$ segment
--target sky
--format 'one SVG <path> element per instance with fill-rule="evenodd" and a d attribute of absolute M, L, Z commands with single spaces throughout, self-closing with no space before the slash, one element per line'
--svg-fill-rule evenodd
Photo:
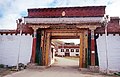
<path fill-rule="evenodd" d="M 103 5 L 107 6 L 106 9 L 106 14 L 110 16 L 119 16 L 120 18 L 120 0 L 0 0 L 0 29 L 15 29 L 17 28 L 16 21 L 19 17 L 20 18 L 27 16 L 27 9 L 30 8 L 41 8 L 56 7 L 67 7 L 82 6 L 102 6 L 100 5 L 104 6 Z"/>

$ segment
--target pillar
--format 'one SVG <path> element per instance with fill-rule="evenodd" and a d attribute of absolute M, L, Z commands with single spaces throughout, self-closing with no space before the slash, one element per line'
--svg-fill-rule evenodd
<path fill-rule="evenodd" d="M 46 48 L 45 61 L 45 66 L 49 66 L 50 60 L 49 62 L 49 58 L 50 46 L 50 42 L 51 44 L 50 39 L 50 33 L 47 33 L 46 44 Z"/>
<path fill-rule="evenodd" d="M 87 57 L 88 53 L 88 31 L 86 29 L 84 32 L 84 53 L 83 64 L 84 66 L 82 67 L 87 68 L 88 62 L 87 64 L 88 55 Z"/>
<path fill-rule="evenodd" d="M 45 51 L 44 53 L 45 49 L 45 33 L 43 29 L 41 32 L 41 45 L 42 57 L 42 65 L 45 65 Z"/>
<path fill-rule="evenodd" d="M 37 35 L 36 30 L 38 29 L 34 28 L 33 27 L 34 33 L 33 32 L 33 37 L 32 50 L 32 54 L 31 59 L 31 63 L 35 63 L 36 50 L 36 33 Z"/>
<path fill-rule="evenodd" d="M 80 33 L 80 53 L 79 66 L 81 68 L 83 68 L 83 36 L 84 38 L 83 33 Z"/>
<path fill-rule="evenodd" d="M 95 46 L 94 33 L 94 29 L 91 29 L 91 66 L 95 66 Z"/>
<path fill-rule="evenodd" d="M 84 31 L 80 33 L 80 59 L 79 63 L 80 61 L 79 66 L 81 68 L 86 68 L 87 66 L 87 53 L 88 49 L 87 51 L 88 48 L 88 44 L 87 46 L 88 42 L 87 44 L 88 40 L 88 36 L 87 38 L 88 32 L 87 30 L 82 30 Z"/>

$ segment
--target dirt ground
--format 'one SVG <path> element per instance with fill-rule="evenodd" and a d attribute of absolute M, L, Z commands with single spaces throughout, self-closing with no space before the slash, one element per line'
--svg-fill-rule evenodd
<path fill-rule="evenodd" d="M 10 69 L 6 68 L 0 68 L 0 77 L 2 77 L 9 74 L 15 73 L 15 71 L 11 71 Z"/>
<path fill-rule="evenodd" d="M 117 76 L 113 76 L 103 75 L 99 73 L 85 72 L 83 72 L 78 69 L 78 65 L 79 61 L 67 59 L 65 58 L 57 58 L 57 62 L 49 68 L 41 69 L 27 69 L 14 73 L 4 76 L 5 77 L 115 77 Z"/>

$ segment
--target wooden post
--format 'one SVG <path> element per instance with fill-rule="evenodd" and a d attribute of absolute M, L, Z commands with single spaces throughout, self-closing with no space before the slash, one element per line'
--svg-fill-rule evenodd
<path fill-rule="evenodd" d="M 95 66 L 95 47 L 94 34 L 94 30 L 91 30 L 91 66 Z"/>
<path fill-rule="evenodd" d="M 83 68 L 83 36 L 84 38 L 83 33 L 80 33 L 80 53 L 79 66 L 81 68 Z"/>
<path fill-rule="evenodd" d="M 43 64 L 45 67 L 46 63 L 46 50 L 47 46 L 46 48 L 47 42 L 46 44 L 47 40 L 47 35 L 46 31 L 44 31 L 44 35 L 43 48 Z"/>
<path fill-rule="evenodd" d="M 50 33 L 47 33 L 47 37 L 46 44 L 46 53 L 45 57 L 46 55 L 45 61 L 45 65 L 48 66 L 49 64 L 49 57 L 50 45 Z"/>
<path fill-rule="evenodd" d="M 86 68 L 87 66 L 87 57 L 88 45 L 88 31 L 84 31 L 84 49 L 83 53 L 84 51 L 83 56 L 83 64 L 84 66 L 82 67 Z"/>
<path fill-rule="evenodd" d="M 33 39 L 32 50 L 31 63 L 35 63 L 36 50 L 36 30 L 38 29 L 34 28 L 33 27 L 34 32 L 33 35 Z"/>
<path fill-rule="evenodd" d="M 42 65 L 45 65 L 45 54 L 44 50 L 45 38 L 45 33 L 43 29 L 41 32 L 41 44 L 42 56 Z"/>

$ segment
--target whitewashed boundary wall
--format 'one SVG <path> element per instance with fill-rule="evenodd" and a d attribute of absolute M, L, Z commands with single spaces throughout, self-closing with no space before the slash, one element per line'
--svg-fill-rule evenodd
<path fill-rule="evenodd" d="M 32 51 L 32 36 L 28 34 L 26 35 L 23 34 L 21 37 L 20 34 L 15 35 L 15 34 L 10 35 L 10 34 L 7 35 L 5 34 L 1 35 L 0 36 L 0 64 L 8 65 L 9 66 L 13 66 L 17 65 L 18 56 L 18 52 L 20 56 L 19 57 L 19 63 L 28 64 L 26 63 L 30 62 L 31 55 Z M 19 52 L 20 50 L 20 54 Z"/>
<path fill-rule="evenodd" d="M 120 37 L 117 33 L 115 36 L 112 34 L 110 34 L 106 37 L 104 36 L 106 35 L 99 36 L 99 38 L 97 40 L 97 44 L 98 50 L 97 48 L 98 52 L 99 64 L 100 71 L 102 72 L 106 72 L 107 70 L 107 66 L 108 68 L 108 72 L 112 73 L 113 72 L 120 72 Z M 106 55 L 106 51 L 107 49 L 107 53 Z M 106 39 L 106 43 L 105 40 L 105 38 Z M 108 61 L 108 66 L 107 64 Z"/>

